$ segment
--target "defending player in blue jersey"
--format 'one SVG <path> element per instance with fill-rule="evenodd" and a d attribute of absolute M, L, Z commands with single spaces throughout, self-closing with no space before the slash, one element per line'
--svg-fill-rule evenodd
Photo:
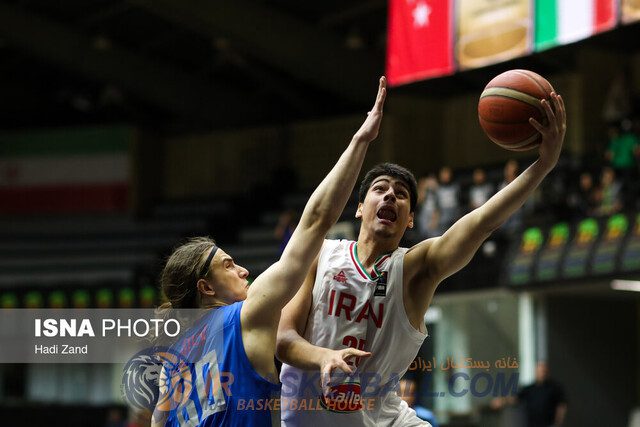
<path fill-rule="evenodd" d="M 313 193 L 306 205 L 297 227 L 279 260 L 258 277 L 249 288 L 247 279 L 248 271 L 235 263 L 232 257 L 216 246 L 212 239 L 196 238 L 177 248 L 167 262 L 161 277 L 162 289 L 168 300 L 166 305 L 174 309 L 189 308 L 206 308 L 208 312 L 174 345 L 175 363 L 165 363 L 160 378 L 160 396 L 153 415 L 152 426 L 272 426 L 273 399 L 278 393 L 277 374 L 274 362 L 277 328 L 282 308 L 297 292 L 321 247 L 326 233 L 339 217 L 352 191 L 370 142 L 377 138 L 386 92 L 386 80 L 381 77 L 374 107 L 334 167 Z M 365 356 L 369 354 L 353 349 L 352 356 Z M 277 415 L 274 422 L 279 425 Z"/>

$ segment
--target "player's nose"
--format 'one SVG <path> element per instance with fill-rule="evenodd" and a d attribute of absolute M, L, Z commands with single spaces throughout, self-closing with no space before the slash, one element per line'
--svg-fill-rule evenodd
<path fill-rule="evenodd" d="M 241 278 L 245 278 L 249 276 L 249 271 L 245 268 L 241 266 L 238 266 L 239 274 L 239 275 Z"/>
<path fill-rule="evenodd" d="M 395 191 L 391 188 L 385 193 L 384 200 L 387 201 L 395 201 L 396 199 Z"/>

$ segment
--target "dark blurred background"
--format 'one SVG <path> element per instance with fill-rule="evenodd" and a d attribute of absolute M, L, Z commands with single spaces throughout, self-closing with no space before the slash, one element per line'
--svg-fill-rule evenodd
<path fill-rule="evenodd" d="M 0 2 L 0 299 L 1 308 L 152 308 L 161 302 L 156 277 L 170 249 L 190 235 L 211 235 L 255 277 L 279 257 L 281 246 L 312 189 L 327 172 L 373 103 L 378 77 L 386 72 L 387 2 L 376 0 L 305 2 L 286 0 L 268 1 L 67 0 L 63 1 L 5 0 Z M 480 204 L 534 160 L 536 152 L 516 153 L 499 148 L 485 137 L 477 122 L 477 99 L 489 79 L 511 68 L 526 68 L 545 76 L 564 97 L 568 113 L 568 130 L 562 159 L 529 203 L 485 244 L 468 267 L 442 284 L 426 320 L 431 335 L 420 356 L 489 359 L 518 357 L 520 385 L 534 382 L 536 361 L 546 360 L 552 377 L 564 386 L 567 398 L 566 426 L 634 426 L 633 410 L 640 405 L 640 215 L 639 161 L 640 109 L 640 24 L 631 22 L 585 40 L 476 69 L 390 88 L 381 136 L 370 148 L 364 169 L 386 160 L 408 166 L 420 181 L 419 227 L 405 235 L 406 246 L 442 232 L 454 219 Z M 31 365 L 0 365 L 1 425 L 98 426 L 145 425 L 123 403 L 119 388 L 121 365 Z M 419 402 L 434 410 L 442 426 L 517 426 L 516 407 L 496 405 L 491 395 L 427 397 L 425 391 L 446 391 L 450 377 L 437 371 L 429 381 L 419 375 Z M 331 235 L 346 238 L 357 237 L 354 197 Z M 616 161 L 620 145 L 631 151 L 629 163 Z"/>

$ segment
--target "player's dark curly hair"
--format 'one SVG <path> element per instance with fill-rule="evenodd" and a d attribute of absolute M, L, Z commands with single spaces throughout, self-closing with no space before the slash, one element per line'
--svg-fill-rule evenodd
<path fill-rule="evenodd" d="M 396 164 L 390 163 L 383 163 L 375 166 L 370 170 L 368 171 L 360 185 L 359 192 L 358 201 L 362 203 L 373 181 L 379 176 L 386 175 L 402 180 L 408 187 L 410 195 L 410 212 L 414 212 L 417 202 L 417 182 L 412 172 L 405 168 Z"/>

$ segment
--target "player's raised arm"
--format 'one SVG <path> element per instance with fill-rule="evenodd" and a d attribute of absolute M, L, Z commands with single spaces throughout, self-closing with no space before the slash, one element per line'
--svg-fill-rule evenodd
<path fill-rule="evenodd" d="M 250 287 L 243 309 L 243 326 L 248 321 L 250 326 L 254 324 L 277 324 L 281 309 L 295 294 L 301 285 L 310 266 L 317 255 L 327 232 L 339 218 L 351 193 L 361 168 L 369 143 L 377 137 L 383 113 L 383 107 L 386 94 L 386 81 L 383 76 L 379 82 L 378 94 L 373 108 L 359 130 L 355 133 L 348 146 L 333 168 L 312 194 L 305 207 L 297 227 L 283 252 L 281 259 L 259 276 Z"/>
<path fill-rule="evenodd" d="M 483 205 L 463 217 L 441 236 L 421 242 L 409 250 L 405 258 L 405 281 L 412 299 L 420 305 L 418 312 L 426 311 L 436 286 L 444 279 L 464 267 L 471 259 L 484 240 L 507 220 L 527 199 L 556 164 L 560 154 L 566 130 L 566 114 L 562 98 L 553 92 L 550 102 L 543 100 L 542 104 L 546 114 L 547 124 L 543 125 L 531 118 L 530 123 L 542 134 L 542 141 L 539 150 L 539 158 L 510 184 L 496 194 Z"/>

